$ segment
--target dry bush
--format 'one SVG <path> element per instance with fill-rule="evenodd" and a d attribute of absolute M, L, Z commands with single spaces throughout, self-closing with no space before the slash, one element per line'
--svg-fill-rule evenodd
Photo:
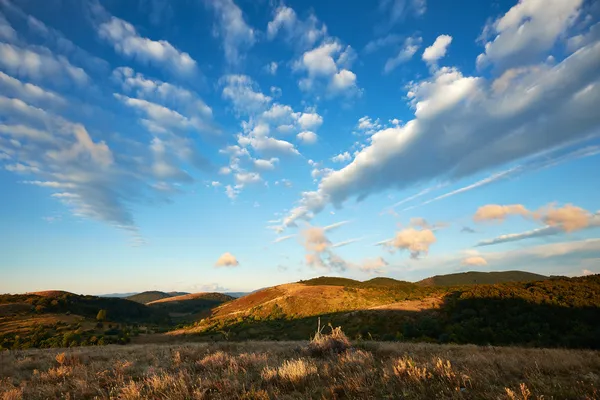
<path fill-rule="evenodd" d="M 320 325 L 320 318 L 319 320 L 319 326 L 316 333 L 306 348 L 306 353 L 314 357 L 320 357 L 333 354 L 339 354 L 347 350 L 352 347 L 351 343 L 340 327 L 333 328 L 330 324 L 331 333 L 327 334 L 323 334 Z"/>
<path fill-rule="evenodd" d="M 303 359 L 298 359 L 294 360 L 287 360 L 280 366 L 276 368 L 265 367 L 262 372 L 262 378 L 267 381 L 273 381 L 278 380 L 285 382 L 296 384 L 300 383 L 311 375 L 317 374 L 317 368 L 313 361 Z"/>
<path fill-rule="evenodd" d="M 348 348 L 338 354 L 329 350 L 321 351 L 326 357 L 307 357 L 299 355 L 308 342 L 248 342 L 235 344 L 208 343 L 179 345 L 173 344 L 92 347 L 66 351 L 53 349 L 43 350 L 9 351 L 0 353 L 0 399 L 127 399 L 166 399 L 173 400 L 196 399 L 224 400 L 233 399 L 384 399 L 388 398 L 419 399 L 503 399 L 511 400 L 568 399 L 586 400 L 599 399 L 600 375 L 600 353 L 595 351 L 504 348 L 406 343 L 369 343 L 368 347 Z M 68 365 L 71 354 L 76 365 Z"/>

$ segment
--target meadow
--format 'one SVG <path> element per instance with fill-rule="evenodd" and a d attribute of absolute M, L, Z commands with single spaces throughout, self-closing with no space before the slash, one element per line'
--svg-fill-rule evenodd
<path fill-rule="evenodd" d="M 335 330 L 332 335 L 319 335 L 312 341 L 280 342 L 242 342 L 147 344 L 142 345 L 16 350 L 0 352 L 0 396 L 3 400 L 32 399 L 331 399 L 595 399 L 600 398 L 600 353 L 592 350 L 536 349 L 465 345 L 445 345 L 421 343 L 350 342 L 340 330 Z"/>

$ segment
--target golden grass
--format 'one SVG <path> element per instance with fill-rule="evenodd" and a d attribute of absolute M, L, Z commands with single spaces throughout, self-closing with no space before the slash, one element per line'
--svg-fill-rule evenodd
<path fill-rule="evenodd" d="M 486 399 L 548 400 L 553 399 L 596 399 L 600 397 L 600 352 L 581 350 L 504 348 L 429 344 L 360 342 L 337 352 L 324 352 L 315 357 L 307 350 L 309 342 L 247 342 L 236 343 L 157 344 L 14 351 L 0 352 L 0 399 L 174 399 Z"/>

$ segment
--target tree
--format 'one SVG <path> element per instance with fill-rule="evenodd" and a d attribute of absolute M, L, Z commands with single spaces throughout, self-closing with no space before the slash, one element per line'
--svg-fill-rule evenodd
<path fill-rule="evenodd" d="M 102 322 L 106 320 L 107 316 L 107 312 L 105 309 L 101 309 L 98 313 L 96 317 L 97 321 Z"/>

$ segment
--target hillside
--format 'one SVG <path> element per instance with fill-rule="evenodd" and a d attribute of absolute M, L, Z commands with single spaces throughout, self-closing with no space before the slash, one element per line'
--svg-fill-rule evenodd
<path fill-rule="evenodd" d="M 138 303 L 118 298 L 105 298 L 94 296 L 83 296 L 61 291 L 48 291 L 19 295 L 0 295 L 0 348 L 51 347 L 90 344 L 127 343 L 133 327 L 141 325 L 157 327 L 170 324 L 168 313 L 159 309 L 154 309 Z M 105 323 L 98 324 L 97 317 L 102 309 Z"/>
<path fill-rule="evenodd" d="M 190 322 L 210 316 L 213 309 L 219 305 L 234 299 L 235 298 L 221 293 L 201 292 L 202 293 L 187 294 L 176 296 L 167 297 L 152 301 L 146 304 L 149 308 L 160 310 L 169 314 L 170 318 L 177 323 L 186 322 Z"/>
<path fill-rule="evenodd" d="M 467 272 L 443 275 L 437 275 L 420 281 L 415 284 L 425 286 L 454 286 L 478 284 L 494 284 L 506 282 L 528 282 L 548 279 L 547 276 L 521 271 L 484 272 L 472 271 Z"/>
<path fill-rule="evenodd" d="M 173 295 L 165 292 L 157 291 L 147 291 L 126 297 L 127 300 L 133 301 L 138 303 L 145 304 L 158 300 L 166 298 L 173 297 Z"/>
<path fill-rule="evenodd" d="M 531 282 L 514 282 L 491 285 L 472 285 L 449 287 L 399 285 L 356 287 L 356 281 L 325 278 L 264 289 L 215 308 L 211 316 L 185 328 L 168 333 L 172 335 L 198 334 L 210 339 L 222 339 L 224 335 L 230 339 L 307 339 L 320 318 L 324 324 L 331 323 L 335 326 L 341 326 L 353 338 L 368 338 L 388 340 L 412 340 L 440 342 L 511 345 L 582 347 L 600 348 L 596 338 L 600 336 L 600 275 L 586 277 L 554 279 Z"/>

